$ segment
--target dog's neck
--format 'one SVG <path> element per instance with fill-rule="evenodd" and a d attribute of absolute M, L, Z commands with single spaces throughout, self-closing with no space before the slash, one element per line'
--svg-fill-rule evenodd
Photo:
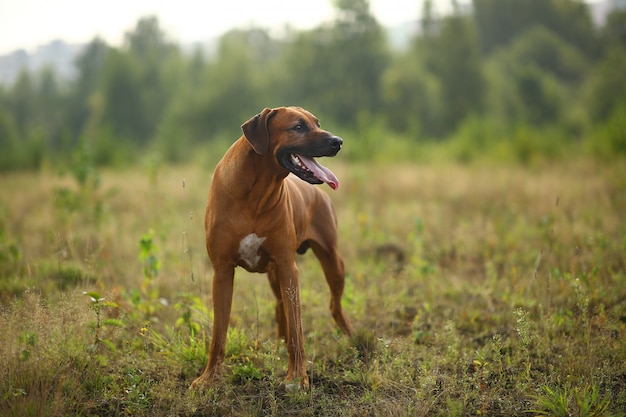
<path fill-rule="evenodd" d="M 287 177 L 288 173 L 284 168 L 280 167 L 271 153 L 257 154 L 243 136 L 234 143 L 229 150 L 226 157 L 220 164 L 226 164 L 230 165 L 224 168 L 236 173 L 226 178 L 233 183 L 212 184 L 225 190 L 239 201 L 245 200 L 251 203 L 250 207 L 256 207 L 257 212 L 261 213 L 272 209 L 286 198 L 284 189 L 285 185 L 283 180 Z M 240 155 L 240 158 L 231 158 L 228 154 Z M 220 178 L 221 182 L 225 178 Z"/>

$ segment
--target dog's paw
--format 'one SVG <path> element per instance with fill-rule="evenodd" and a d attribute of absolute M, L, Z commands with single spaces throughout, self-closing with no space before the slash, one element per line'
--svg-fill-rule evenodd
<path fill-rule="evenodd" d="M 214 385 L 214 377 L 210 376 L 201 375 L 201 376 L 195 379 L 192 383 L 189 388 L 190 390 L 194 390 L 201 391 L 206 390 L 210 388 Z"/>
<path fill-rule="evenodd" d="M 296 383 L 284 383 L 283 386 L 286 392 L 289 393 L 294 393 L 300 390 L 300 385 Z"/>
<path fill-rule="evenodd" d="M 289 380 L 285 380 L 281 383 L 281 387 L 285 392 L 290 393 L 294 393 L 303 390 L 305 391 L 309 389 L 309 382 L 308 377 L 303 377 L 305 378 L 301 378 Z"/>

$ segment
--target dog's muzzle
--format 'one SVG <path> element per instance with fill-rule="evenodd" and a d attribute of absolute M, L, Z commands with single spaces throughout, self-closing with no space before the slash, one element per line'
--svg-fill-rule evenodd
<path fill-rule="evenodd" d="M 307 148 L 291 148 L 281 150 L 277 156 L 278 161 L 281 166 L 308 183 L 315 184 L 327 183 L 334 191 L 339 187 L 339 181 L 332 171 L 318 163 L 315 159 L 317 157 L 334 157 L 341 149 L 344 140 L 337 136 L 331 136 L 315 146 Z"/>

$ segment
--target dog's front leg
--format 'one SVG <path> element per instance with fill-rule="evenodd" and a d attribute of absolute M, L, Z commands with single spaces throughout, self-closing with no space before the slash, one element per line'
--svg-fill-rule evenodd
<path fill-rule="evenodd" d="M 304 388 L 309 388 L 309 382 L 306 371 L 306 358 L 303 335 L 301 309 L 299 277 L 299 272 L 294 259 L 290 262 L 286 262 L 283 266 L 277 265 L 276 275 L 278 276 L 287 323 L 287 333 L 286 341 L 288 353 L 288 373 L 284 383 L 287 388 L 301 387 Z"/>
<path fill-rule="evenodd" d="M 212 293 L 214 313 L 214 319 L 212 337 L 210 348 L 210 353 L 208 361 L 204 371 L 191 385 L 192 388 L 198 388 L 204 386 L 210 386 L 213 381 L 221 372 L 221 366 L 224 359 L 227 333 L 230 317 L 233 295 L 234 267 L 229 266 L 222 268 L 214 268 L 214 273 L 212 289 Z"/>

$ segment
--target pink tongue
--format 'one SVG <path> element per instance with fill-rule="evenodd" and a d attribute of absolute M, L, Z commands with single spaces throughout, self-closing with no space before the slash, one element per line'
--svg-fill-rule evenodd
<path fill-rule="evenodd" d="M 332 171 L 325 167 L 319 164 L 316 160 L 312 158 L 308 158 L 301 155 L 298 155 L 303 164 L 320 180 L 326 183 L 334 190 L 338 189 L 339 183 L 337 178 Z"/>

